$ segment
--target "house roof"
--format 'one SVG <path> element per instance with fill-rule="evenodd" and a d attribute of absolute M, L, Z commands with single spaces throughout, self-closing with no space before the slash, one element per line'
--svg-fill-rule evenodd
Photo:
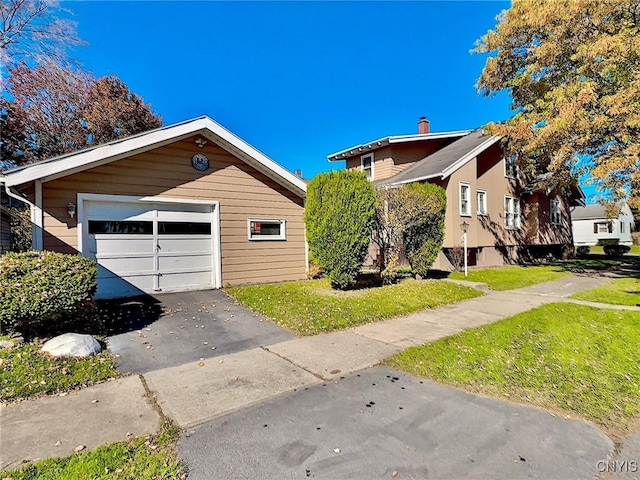
<path fill-rule="evenodd" d="M 571 214 L 572 220 L 586 220 L 603 219 L 607 219 L 608 217 L 605 205 L 598 203 L 588 204 L 583 206 L 577 207 L 573 210 Z"/>
<path fill-rule="evenodd" d="M 481 129 L 477 129 L 439 150 L 424 158 L 392 177 L 381 182 L 384 185 L 397 185 L 439 177 L 444 178 L 450 175 L 459 168 L 494 144 L 499 141 L 500 137 L 489 135 Z"/>
<path fill-rule="evenodd" d="M 439 139 L 461 137 L 469 133 L 469 130 L 442 132 L 436 133 L 389 136 L 351 147 L 341 151 L 328 155 L 327 157 L 329 161 L 340 161 L 355 155 L 366 153 L 390 144 L 406 143 Z"/>
<path fill-rule="evenodd" d="M 286 188 L 302 197 L 306 196 L 306 182 L 207 116 L 202 116 L 197 118 L 124 138 L 39 162 L 15 168 L 5 171 L 0 180 L 8 186 L 13 186 L 28 183 L 35 180 L 46 182 L 105 164 L 162 146 L 199 134 L 233 154 Z"/>

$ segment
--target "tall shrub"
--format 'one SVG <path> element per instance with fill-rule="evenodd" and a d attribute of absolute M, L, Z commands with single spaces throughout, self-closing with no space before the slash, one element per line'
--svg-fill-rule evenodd
<path fill-rule="evenodd" d="M 319 174 L 308 184 L 305 214 L 306 231 L 310 250 L 315 261 L 324 271 L 335 287 L 344 288 L 355 283 L 366 255 L 371 238 L 371 230 L 375 206 L 375 191 L 363 173 L 347 170 L 342 170 Z"/>
<path fill-rule="evenodd" d="M 90 301 L 96 289 L 97 268 L 93 260 L 77 255 L 70 255 L 52 252 L 42 252 L 31 251 L 20 253 L 8 253 L 0 257 L 0 332 L 4 333 L 17 331 L 24 333 L 32 334 L 52 329 L 52 323 L 76 313 L 83 304 Z"/>
<path fill-rule="evenodd" d="M 409 195 L 414 196 L 419 207 L 417 208 L 418 214 L 403 232 L 403 242 L 407 258 L 414 272 L 418 275 L 425 277 L 439 253 L 443 245 L 445 228 L 446 198 L 445 190 L 437 185 L 414 183 L 407 185 Z"/>

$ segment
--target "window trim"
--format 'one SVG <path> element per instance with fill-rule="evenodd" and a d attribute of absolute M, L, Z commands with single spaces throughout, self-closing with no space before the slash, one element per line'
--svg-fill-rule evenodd
<path fill-rule="evenodd" d="M 368 179 L 369 181 L 373 181 L 375 177 L 374 170 L 374 163 L 375 158 L 374 157 L 374 153 L 367 153 L 369 154 L 362 155 L 360 158 L 360 171 L 366 173 L 364 166 L 364 160 L 368 158 L 369 158 L 371 162 L 370 165 L 370 171 L 371 173 L 369 178 Z"/>
<path fill-rule="evenodd" d="M 555 197 L 550 200 L 550 209 L 549 216 L 551 225 L 562 225 L 562 213 L 560 200 Z M 554 219 L 554 205 L 558 206 L 557 207 L 557 220 Z"/>
<path fill-rule="evenodd" d="M 521 208 L 520 204 L 521 198 L 509 195 L 504 195 L 504 210 L 505 228 L 508 230 L 519 230 L 521 227 Z M 513 199 L 514 208 L 514 212 L 512 214 L 514 217 L 514 226 L 508 226 L 507 215 L 508 214 L 507 207 L 507 199 Z"/>
<path fill-rule="evenodd" d="M 459 195 L 459 215 L 463 217 L 472 217 L 471 190 L 471 184 L 464 182 L 459 182 L 459 187 L 458 191 Z M 468 190 L 467 203 L 468 203 L 466 212 L 463 212 L 462 207 L 462 190 L 465 186 Z"/>
<path fill-rule="evenodd" d="M 286 219 L 268 218 L 247 218 L 247 237 L 249 241 L 287 241 L 286 223 Z M 279 223 L 281 228 L 280 235 L 276 236 L 260 236 L 252 237 L 251 230 L 251 222 Z"/>
<path fill-rule="evenodd" d="M 519 171 L 518 165 L 514 163 L 516 159 L 515 155 L 512 155 L 512 156 L 504 158 L 504 174 L 505 178 L 513 179 L 517 179 Z M 509 174 L 508 169 L 509 162 L 513 162 L 514 172 L 513 176 Z"/>
<path fill-rule="evenodd" d="M 487 191 L 482 189 L 478 189 L 476 192 L 477 214 L 477 215 L 482 216 L 488 216 L 488 212 Z M 480 206 L 481 204 L 479 198 L 480 194 L 482 194 L 484 198 L 484 207 L 485 207 L 484 211 L 480 211 Z"/>

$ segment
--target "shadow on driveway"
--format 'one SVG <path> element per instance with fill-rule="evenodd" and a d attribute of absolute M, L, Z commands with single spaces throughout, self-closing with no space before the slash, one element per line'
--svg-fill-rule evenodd
<path fill-rule="evenodd" d="M 272 344 L 295 338 L 294 334 L 241 306 L 219 289 L 159 295 L 137 299 L 123 299 L 121 303 L 114 302 L 112 308 L 119 309 L 122 320 L 122 329 L 108 337 L 110 351 L 118 356 L 116 364 L 121 372 L 142 373 L 192 362 L 197 362 L 202 358 L 208 358 Z"/>

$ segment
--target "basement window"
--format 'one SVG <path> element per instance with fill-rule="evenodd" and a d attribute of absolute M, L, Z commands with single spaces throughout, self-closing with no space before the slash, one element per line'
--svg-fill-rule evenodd
<path fill-rule="evenodd" d="M 286 220 L 280 219 L 248 219 L 248 240 L 286 240 Z"/>

